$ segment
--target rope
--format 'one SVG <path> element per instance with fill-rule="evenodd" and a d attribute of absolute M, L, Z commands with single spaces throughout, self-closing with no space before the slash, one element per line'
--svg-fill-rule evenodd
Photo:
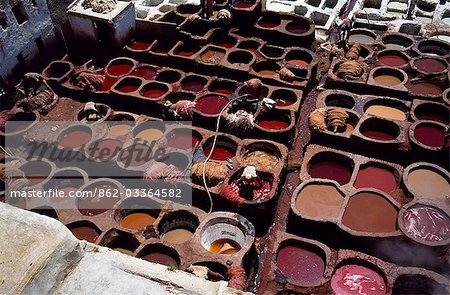
<path fill-rule="evenodd" d="M 220 119 L 223 113 L 228 107 L 231 103 L 239 99 L 241 97 L 238 97 L 231 100 L 225 105 L 221 111 L 218 116 L 217 121 L 214 139 L 208 156 L 203 163 L 202 176 L 203 180 L 203 184 L 207 192 L 210 203 L 210 208 L 208 212 L 209 213 L 211 213 L 213 208 L 213 202 L 212 197 L 207 184 L 206 177 L 206 163 L 209 162 L 209 161 L 213 154 L 217 140 L 219 128 L 220 126 Z"/>

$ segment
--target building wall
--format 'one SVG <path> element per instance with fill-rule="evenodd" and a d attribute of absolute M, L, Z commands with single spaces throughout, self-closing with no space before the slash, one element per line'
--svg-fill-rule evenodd
<path fill-rule="evenodd" d="M 0 0 L 0 81 L 2 87 L 8 87 L 13 83 L 12 79 L 14 75 L 20 76 L 25 71 L 34 64 L 38 63 L 42 56 L 46 55 L 47 49 L 51 46 L 55 39 L 55 32 L 47 5 L 46 0 Z"/>

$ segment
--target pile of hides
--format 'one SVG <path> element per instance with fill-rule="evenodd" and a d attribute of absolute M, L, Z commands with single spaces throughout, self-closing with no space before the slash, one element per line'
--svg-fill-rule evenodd
<path fill-rule="evenodd" d="M 73 85 L 79 88 L 87 91 L 92 92 L 98 91 L 101 87 L 105 80 L 105 76 L 102 74 L 100 74 L 88 71 L 81 71 L 76 74 L 72 77 L 72 81 L 71 81 Z"/>
<path fill-rule="evenodd" d="M 255 150 L 257 151 L 253 151 L 245 153 L 242 157 L 242 163 L 246 165 L 250 165 L 254 166 L 259 170 L 270 170 L 274 168 L 278 163 L 279 162 L 279 158 L 277 156 L 262 150 Z"/>
<path fill-rule="evenodd" d="M 105 14 L 110 12 L 116 8 L 117 2 L 116 0 L 84 0 L 81 5 L 85 9 L 93 8 L 92 9 L 93 12 L 101 13 Z"/>
<path fill-rule="evenodd" d="M 56 95 L 50 90 L 49 89 L 45 89 L 34 96 L 30 98 L 21 100 L 17 104 L 18 107 L 22 108 L 26 111 L 33 111 L 37 110 L 40 111 L 47 110 L 50 105 L 57 99 Z"/>
<path fill-rule="evenodd" d="M 364 69 L 361 63 L 358 62 L 353 60 L 349 60 L 341 63 L 339 65 L 336 71 L 335 70 L 335 75 L 339 78 L 347 80 L 354 80 L 359 78 L 362 76 Z"/>
<path fill-rule="evenodd" d="M 170 106 L 171 109 L 175 111 L 180 118 L 184 120 L 192 120 L 193 116 L 193 112 L 196 105 L 196 103 L 188 100 L 181 100 Z"/>
<path fill-rule="evenodd" d="M 205 165 L 205 176 L 208 186 L 215 186 L 221 182 L 227 177 L 228 173 L 228 168 L 225 163 L 211 162 L 199 162 L 192 165 L 192 179 L 195 183 L 199 183 L 203 184 L 203 168 Z"/>
<path fill-rule="evenodd" d="M 226 117 L 226 121 L 230 132 L 239 136 L 243 136 L 250 133 L 253 129 L 255 125 L 254 122 L 255 118 L 254 118 L 253 114 L 247 112 L 243 110 L 238 110 L 237 112 L 229 114 Z"/>
<path fill-rule="evenodd" d="M 156 162 L 151 165 L 147 167 L 144 173 L 144 179 L 148 181 L 163 180 L 168 182 L 175 183 L 183 177 L 183 173 L 180 169 L 175 166 L 171 164 L 168 165 L 162 162 Z"/>
<path fill-rule="evenodd" d="M 328 110 L 324 108 L 320 108 L 315 110 L 310 114 L 308 122 L 309 127 L 313 130 L 318 131 L 324 131 L 328 129 L 334 132 L 343 132 L 346 130 L 347 124 L 349 117 L 348 113 L 343 109 L 339 108 Z"/>
<path fill-rule="evenodd" d="M 5 182 L 12 179 L 23 178 L 24 176 L 24 172 L 18 168 L 20 164 L 20 160 L 10 160 L 5 163 L 1 163 L 0 166 L 0 181 Z"/>

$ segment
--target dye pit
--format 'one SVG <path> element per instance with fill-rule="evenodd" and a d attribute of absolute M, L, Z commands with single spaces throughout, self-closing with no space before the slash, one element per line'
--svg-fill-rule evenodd
<path fill-rule="evenodd" d="M 274 12 L 262 8 L 262 1 L 257 1 L 213 2 L 211 19 L 206 19 L 199 4 L 178 4 L 154 18 L 137 18 L 135 27 L 127 34 L 118 50 L 103 48 L 88 53 L 76 44 L 78 34 L 64 36 L 71 40 L 69 53 L 62 59 L 53 61 L 42 70 L 42 78 L 57 97 L 56 102 L 37 110 L 3 110 L 0 131 L 3 141 L 19 134 L 32 138 L 47 136 L 57 141 L 60 147 L 89 155 L 99 162 L 114 159 L 112 168 L 146 177 L 139 169 L 150 164 L 133 155 L 137 149 L 148 150 L 147 144 L 126 145 L 134 140 L 159 142 L 179 156 L 178 169 L 192 168 L 192 207 L 164 200 L 158 209 L 121 209 L 122 203 L 100 202 L 93 209 L 89 199 L 80 199 L 74 212 L 53 208 L 30 208 L 21 201 L 16 205 L 57 219 L 69 228 L 75 237 L 142 259 L 182 270 L 201 264 L 211 272 L 205 279 L 229 281 L 229 287 L 258 294 L 340 294 L 413 294 L 419 277 L 422 285 L 421 294 L 449 294 L 450 262 L 450 211 L 449 134 L 450 44 L 433 36 L 450 34 L 449 26 L 426 27 L 426 34 L 395 33 L 382 26 L 354 26 L 344 42 L 335 42 L 340 30 L 336 27 L 328 32 L 329 42 L 315 41 L 315 30 L 325 26 L 299 14 Z M 26 161 L 26 152 L 12 145 L 1 154 L 3 160 L 13 153 L 15 164 L 31 188 L 51 188 L 56 175 L 65 169 L 77 169 L 46 161 Z M 91 171 L 75 170 L 82 176 L 59 187 L 66 191 L 103 188 L 124 188 L 120 180 L 92 176 Z M 82 125 L 88 100 L 102 107 L 102 121 L 116 122 L 107 131 L 99 132 L 93 124 Z M 172 120 L 191 121 L 193 130 L 146 128 L 145 122 L 163 122 Z M 62 127 L 57 131 L 33 128 L 35 122 L 71 121 L 75 119 L 81 123 Z M 249 166 L 254 167 L 259 180 L 257 188 L 247 189 L 253 184 L 242 177 Z M 32 122 L 6 134 L 4 121 L 21 121 L 20 117 Z M 201 150 L 203 158 L 197 163 L 182 163 L 185 154 Z M 256 96 L 257 104 L 233 105 L 234 100 Z M 217 15 L 224 9 L 232 12 L 232 18 L 223 24 Z M 348 16 L 356 4 L 348 0 L 341 16 Z M 115 153 L 96 154 L 95 146 L 106 146 Z M 16 181 L 3 176 L 2 190 Z M 122 163 L 120 155 L 132 156 L 128 167 Z M 201 165 L 205 158 L 208 165 L 207 176 Z"/>

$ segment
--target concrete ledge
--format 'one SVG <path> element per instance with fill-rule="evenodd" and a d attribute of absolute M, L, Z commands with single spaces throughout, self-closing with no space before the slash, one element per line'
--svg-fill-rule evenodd
<path fill-rule="evenodd" d="M 0 228 L 4 229 L 0 237 L 0 283 L 0 294 L 148 294 L 162 295 L 167 294 L 198 295 L 243 295 L 243 292 L 227 288 L 227 282 L 210 282 L 186 272 L 169 268 L 165 266 L 152 263 L 83 241 L 77 240 L 66 227 L 56 220 L 4 204 L 0 202 Z"/>

